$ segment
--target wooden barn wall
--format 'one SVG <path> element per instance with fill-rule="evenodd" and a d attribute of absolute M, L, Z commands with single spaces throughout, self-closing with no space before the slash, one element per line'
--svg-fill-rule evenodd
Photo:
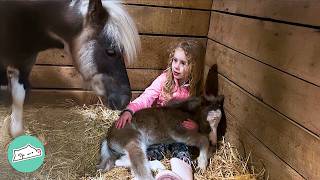
<path fill-rule="evenodd" d="M 210 18 L 211 0 L 190 0 L 186 1 L 176 0 L 124 0 L 123 4 L 133 18 L 138 28 L 142 43 L 142 50 L 137 62 L 127 66 L 128 73 L 133 92 L 133 97 L 135 97 L 140 93 L 166 68 L 168 55 L 167 50 L 170 44 L 178 41 L 182 39 L 194 39 L 200 41 L 206 48 L 207 37 Z M 67 58 L 63 51 L 58 49 L 43 51 L 39 55 L 35 66 L 32 71 L 30 79 L 33 88 L 27 101 L 29 103 L 44 102 L 60 102 L 67 98 L 75 99 L 80 103 L 95 103 L 97 100 L 95 95 L 86 90 L 87 85 L 83 81 L 81 77 L 76 71 L 72 64 L 71 60 Z"/>
<path fill-rule="evenodd" d="M 246 147 L 246 152 L 251 151 L 254 160 L 258 161 L 261 159 L 267 169 L 270 179 L 320 179 L 320 78 L 320 21 L 319 17 L 320 7 L 320 1 L 308 0 L 293 1 L 289 0 L 280 1 L 272 0 L 259 1 L 213 0 L 205 63 L 207 71 L 212 65 L 217 64 L 217 76 L 219 93 L 225 95 L 225 106 L 228 128 L 227 137 L 240 147 Z"/>

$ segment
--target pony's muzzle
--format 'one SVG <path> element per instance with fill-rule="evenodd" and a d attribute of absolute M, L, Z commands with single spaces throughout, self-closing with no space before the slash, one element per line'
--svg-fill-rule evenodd
<path fill-rule="evenodd" d="M 126 108 L 126 107 L 130 101 L 131 99 L 131 93 L 128 94 L 130 95 L 124 94 L 112 93 L 112 95 L 111 93 L 107 99 L 107 101 L 109 108 L 114 109 L 121 110 L 125 108 Z"/>

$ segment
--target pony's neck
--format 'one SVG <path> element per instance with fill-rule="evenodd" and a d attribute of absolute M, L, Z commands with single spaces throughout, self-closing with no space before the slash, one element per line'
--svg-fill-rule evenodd
<path fill-rule="evenodd" d="M 57 17 L 51 22 L 51 26 L 49 27 L 48 31 L 56 35 L 65 41 L 69 43 L 81 32 L 83 24 L 83 18 L 79 10 L 79 3 L 76 3 L 71 6 L 72 1 L 71 3 L 65 6 L 63 11 L 61 15 Z"/>

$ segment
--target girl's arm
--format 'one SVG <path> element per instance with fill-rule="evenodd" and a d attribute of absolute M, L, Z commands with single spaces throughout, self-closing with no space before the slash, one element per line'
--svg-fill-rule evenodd
<path fill-rule="evenodd" d="M 127 109 L 129 109 L 134 113 L 137 111 L 142 109 L 151 107 L 154 102 L 159 96 L 166 79 L 166 75 L 167 74 L 163 73 L 155 79 L 151 85 L 147 88 L 145 90 L 140 96 L 130 103 L 127 107 Z"/>
<path fill-rule="evenodd" d="M 122 113 L 116 123 L 116 128 L 121 128 L 125 127 L 126 124 L 131 122 L 132 118 L 132 115 L 137 111 L 146 108 L 151 107 L 151 106 L 157 97 L 158 98 L 161 91 L 163 85 L 165 81 L 166 77 L 165 73 L 163 73 L 153 81 L 153 83 L 147 88 L 145 90 L 142 94 L 127 106 L 127 107 Z"/>

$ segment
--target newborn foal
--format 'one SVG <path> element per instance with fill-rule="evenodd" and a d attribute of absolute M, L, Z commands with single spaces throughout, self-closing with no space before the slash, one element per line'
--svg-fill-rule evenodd
<path fill-rule="evenodd" d="M 216 97 L 196 97 L 190 98 L 184 101 L 173 101 L 164 107 L 160 107 L 144 109 L 135 113 L 132 120 L 132 123 L 128 123 L 123 129 L 117 129 L 114 123 L 109 131 L 106 138 L 101 145 L 101 161 L 97 168 L 107 171 L 114 167 L 116 159 L 124 155 L 130 160 L 129 164 L 135 179 L 154 179 L 152 175 L 146 155 L 146 150 L 149 145 L 163 143 L 169 144 L 175 142 L 180 142 L 191 146 L 195 146 L 200 149 L 200 153 L 197 159 L 199 168 L 205 170 L 207 165 L 209 144 L 208 135 L 211 129 L 207 117 L 210 110 L 210 113 L 215 112 L 215 116 L 221 118 L 221 110 L 224 98 L 223 96 Z M 182 121 L 189 118 L 195 120 L 199 126 L 199 132 L 192 131 L 181 126 Z M 122 157 L 121 159 L 126 159 Z"/>

